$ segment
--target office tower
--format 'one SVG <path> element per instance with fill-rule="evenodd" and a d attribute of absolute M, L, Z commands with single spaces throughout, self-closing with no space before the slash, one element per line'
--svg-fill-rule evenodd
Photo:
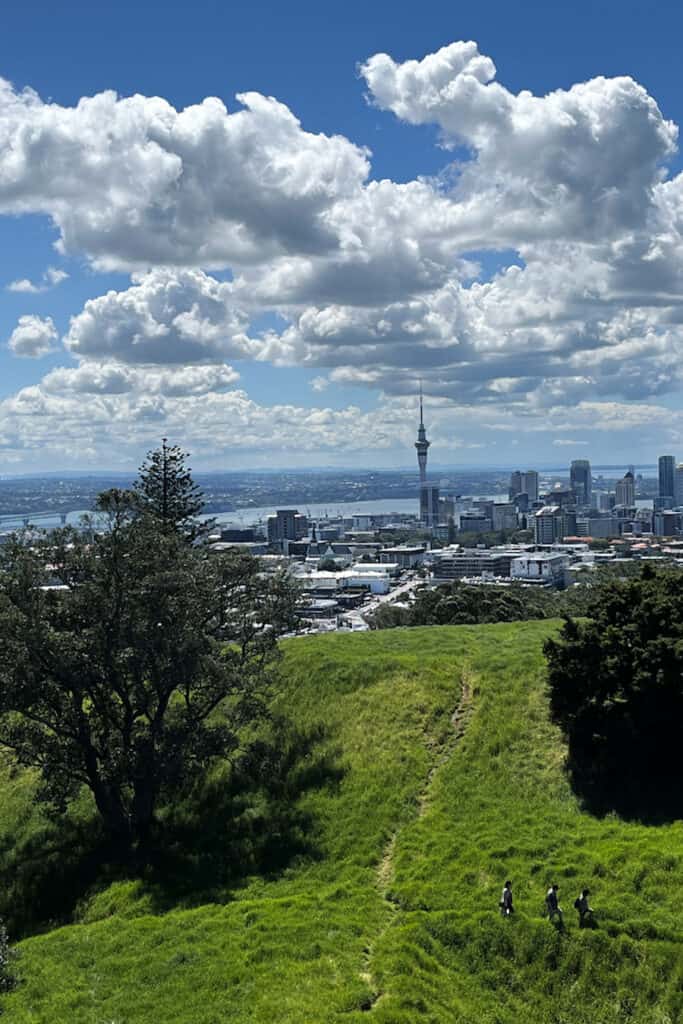
<path fill-rule="evenodd" d="M 526 489 L 522 485 L 522 473 L 519 471 L 514 471 L 511 473 L 508 494 L 510 500 L 514 499 L 515 496 Z"/>
<path fill-rule="evenodd" d="M 531 503 L 538 500 L 539 494 L 539 476 L 538 471 L 528 470 L 521 474 L 521 485 L 520 492 L 526 492 Z"/>
<path fill-rule="evenodd" d="M 296 509 L 281 509 L 267 518 L 267 532 L 268 542 L 272 544 L 280 544 L 284 541 L 289 540 L 294 541 L 306 536 L 308 529 L 308 520 L 306 516 L 301 514 Z"/>
<path fill-rule="evenodd" d="M 439 520 L 439 487 L 424 483 L 420 489 L 420 518 L 422 523 L 429 526 L 434 526 L 438 524 Z"/>
<path fill-rule="evenodd" d="M 673 497 L 675 492 L 674 486 L 675 468 L 675 457 L 671 455 L 661 455 L 658 460 L 658 493 L 660 497 Z"/>
<path fill-rule="evenodd" d="M 616 505 L 621 506 L 633 507 L 635 503 L 635 483 L 633 473 L 630 469 L 621 480 L 617 481 L 615 490 L 616 492 Z"/>
<path fill-rule="evenodd" d="M 577 505 L 583 507 L 590 507 L 592 499 L 592 483 L 590 462 L 587 460 L 575 460 L 571 462 L 570 471 L 570 487 L 574 492 Z"/>
<path fill-rule="evenodd" d="M 678 508 L 683 506 L 683 464 L 678 464 L 675 469 L 674 474 L 674 507 Z"/>

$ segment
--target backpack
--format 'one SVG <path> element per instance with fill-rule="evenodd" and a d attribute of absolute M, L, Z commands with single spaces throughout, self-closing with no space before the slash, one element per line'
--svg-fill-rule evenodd
<path fill-rule="evenodd" d="M 574 907 L 577 911 L 581 909 L 581 897 L 577 897 L 574 902 Z"/>

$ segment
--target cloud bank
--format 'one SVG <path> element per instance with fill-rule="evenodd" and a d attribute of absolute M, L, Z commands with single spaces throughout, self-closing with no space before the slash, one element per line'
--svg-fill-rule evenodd
<path fill-rule="evenodd" d="M 130 285 L 91 299 L 75 312 L 63 337 L 66 365 L 0 404 L 0 435 L 22 447 L 42 444 L 56 422 L 90 434 L 89 448 L 106 445 L 95 425 L 107 418 L 124 447 L 146 431 L 176 428 L 203 445 L 274 450 L 295 434 L 311 450 L 358 450 L 367 423 L 357 410 L 257 405 L 235 386 L 239 376 L 232 364 L 251 360 L 312 370 L 311 390 L 318 400 L 337 384 L 365 386 L 378 395 L 372 433 L 378 446 L 410 444 L 398 428 L 420 377 L 445 445 L 490 444 L 512 432 L 547 433 L 551 448 L 583 444 L 582 430 L 654 429 L 655 416 L 665 417 L 673 439 L 680 425 L 656 400 L 683 388 L 683 176 L 668 176 L 667 164 L 676 152 L 678 132 L 644 88 L 630 78 L 598 78 L 541 96 L 512 92 L 496 80 L 495 64 L 474 42 L 456 42 L 420 59 L 399 62 L 377 53 L 360 65 L 369 103 L 403 121 L 408 145 L 411 125 L 434 124 L 445 154 L 442 174 L 407 182 L 373 181 L 370 151 L 341 136 L 309 133 L 286 105 L 255 92 L 240 94 L 234 112 L 216 97 L 179 111 L 162 98 L 101 93 L 66 108 L 0 80 L 0 214 L 44 214 L 56 226 L 58 250 L 86 260 L 94 272 L 114 269 L 131 275 Z M 57 334 L 51 321 L 24 315 L 8 341 L 15 355 L 38 357 L 53 348 Z M 47 277 L 41 286 L 21 279 L 8 287 L 28 295 L 60 280 Z M 277 314 L 281 329 L 258 327 L 264 314 Z M 240 425 L 233 435 L 222 431 L 222 422 Z"/>

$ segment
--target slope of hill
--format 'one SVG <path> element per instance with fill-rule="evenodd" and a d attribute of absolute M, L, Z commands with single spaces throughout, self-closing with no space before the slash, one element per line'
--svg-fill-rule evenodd
<path fill-rule="evenodd" d="M 20 1024 L 216 1024 L 337 1022 L 524 1024 L 672 1024 L 683 1019 L 683 920 L 679 896 L 683 880 L 683 822 L 649 826 L 612 817 L 598 820 L 581 811 L 562 772 L 563 747 L 546 714 L 541 643 L 554 624 L 523 623 L 478 627 L 444 627 L 304 639 L 288 642 L 281 709 L 316 737 L 313 751 L 298 769 L 298 783 L 282 794 L 285 802 L 297 794 L 296 842 L 282 824 L 280 868 L 246 878 L 202 903 L 186 893 L 174 901 L 152 884 L 117 882 L 80 902 L 77 923 L 45 931 L 22 942 L 22 985 L 3 1002 L 8 1020 Z M 0 814 L 0 856 L 4 856 L 17 829 L 40 834 L 26 779 L 6 779 L 7 800 Z M 580 886 L 590 884 L 599 917 L 597 930 L 578 930 L 571 904 Z M 568 929 L 561 935 L 541 916 L 544 891 L 558 880 Z M 503 921 L 495 909 L 504 878 L 513 878 L 518 914 Z M 196 842 L 200 848 L 207 822 L 197 818 Z M 225 856 L 233 849 L 226 831 Z"/>

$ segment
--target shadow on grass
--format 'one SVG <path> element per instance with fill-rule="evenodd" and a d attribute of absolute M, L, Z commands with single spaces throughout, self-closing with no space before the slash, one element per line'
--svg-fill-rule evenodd
<path fill-rule="evenodd" d="M 324 788 L 338 787 L 344 773 L 339 763 L 339 752 L 322 744 L 328 738 L 321 726 L 304 733 L 277 722 L 270 742 L 256 741 L 230 772 L 221 770 L 165 815 L 152 853 L 148 879 L 155 909 L 162 912 L 180 903 L 186 906 L 226 897 L 249 876 L 273 878 L 300 859 L 315 859 L 321 856 L 317 841 L 318 829 L 314 816 L 299 805 L 304 794 Z"/>
<path fill-rule="evenodd" d="M 339 784 L 343 775 L 338 752 L 330 747 L 321 727 L 302 734 L 281 721 L 274 726 L 270 742 L 255 741 L 244 756 L 229 769 L 224 766 L 172 808 L 163 809 L 151 846 L 148 866 L 142 876 L 154 910 L 163 912 L 179 904 L 189 906 L 226 897 L 248 876 L 275 877 L 299 858 L 318 858 L 317 825 L 312 815 L 298 806 L 305 793 Z M 15 940 L 72 921 L 75 909 L 89 894 L 118 880 L 134 878 L 129 859 L 120 855 L 107 840 L 95 815 L 76 821 L 67 814 L 55 822 L 46 819 L 27 837 L 6 837 L 0 848 L 0 914 Z"/>
<path fill-rule="evenodd" d="M 76 821 L 66 816 L 58 822 L 47 820 L 28 836 L 17 839 L 6 837 L 0 849 L 0 916 L 4 919 L 13 938 L 18 939 L 69 921 L 75 905 L 96 882 L 102 884 L 121 876 L 121 869 L 113 863 L 110 850 L 96 818 Z"/>

